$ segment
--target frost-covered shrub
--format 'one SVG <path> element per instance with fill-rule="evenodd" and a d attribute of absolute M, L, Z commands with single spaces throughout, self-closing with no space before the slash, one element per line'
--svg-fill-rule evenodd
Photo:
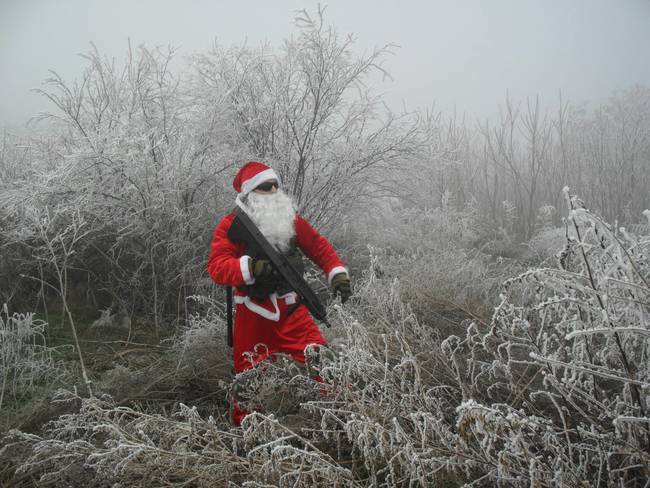
<path fill-rule="evenodd" d="M 214 414 L 220 409 L 225 416 L 231 374 L 232 352 L 226 345 L 225 322 L 220 304 L 213 298 L 206 296 L 193 296 L 188 298 L 193 304 L 194 311 L 188 315 L 186 325 L 179 327 L 177 334 L 154 346 L 136 345 L 133 362 L 118 363 L 103 375 L 102 380 L 101 391 L 108 394 L 119 402 L 146 401 L 150 411 L 160 412 L 179 402 L 194 402 L 202 413 Z"/>
<path fill-rule="evenodd" d="M 559 253 L 564 247 L 567 241 L 567 236 L 576 239 L 575 230 L 571 227 L 560 227 L 554 228 L 548 227 L 541 230 L 534 234 L 529 241 L 524 244 L 526 250 L 522 257 L 522 261 L 531 266 L 538 267 L 557 267 L 558 263 Z"/>
<path fill-rule="evenodd" d="M 480 322 L 470 323 L 465 340 L 452 336 L 441 342 L 424 329 L 404 331 L 399 324 L 417 324 L 391 315 L 387 309 L 392 302 L 385 295 L 363 310 L 378 310 L 385 322 L 366 317 L 362 325 L 353 326 L 338 361 L 325 366 L 322 376 L 338 388 L 345 401 L 339 405 L 310 403 L 307 407 L 321 415 L 321 434 L 332 440 L 349 442 L 377 483 L 394 484 L 444 482 L 450 485 L 467 481 L 489 485 L 500 483 L 509 486 L 575 486 L 610 485 L 643 486 L 649 475 L 648 374 L 649 251 L 650 239 L 615 230 L 571 200 L 571 237 L 559 258 L 562 269 L 534 269 L 506 282 L 505 292 L 488 330 Z M 395 329 L 371 339 L 379 324 L 389 322 Z M 378 338 L 384 345 L 384 353 L 376 348 Z M 438 373 L 434 381 L 426 377 L 427 372 Z"/>
<path fill-rule="evenodd" d="M 516 262 L 501 259 L 493 260 L 483 253 L 460 248 L 448 248 L 434 251 L 421 252 L 411 255 L 389 255 L 381 259 L 381 270 L 399 278 L 403 301 L 409 302 L 420 319 L 428 323 L 439 323 L 439 314 L 451 311 L 488 318 L 492 310 L 492 303 L 498 295 L 503 280 L 523 270 Z"/>
<path fill-rule="evenodd" d="M 150 373 L 137 370 L 121 364 L 115 364 L 113 367 L 104 372 L 101 379 L 100 390 L 105 393 L 123 401 L 129 399 L 141 397 L 146 394 L 146 386 L 152 378 Z"/>
<path fill-rule="evenodd" d="M 458 356 L 469 353 L 467 381 L 472 398 L 482 398 L 481 405 L 464 408 L 470 417 L 464 424 L 480 442 L 467 443 L 466 450 L 482 455 L 490 468 L 485 475 L 494 480 L 508 476 L 514 485 L 526 486 L 534 481 L 538 486 L 577 485 L 640 486 L 650 477 L 650 420 L 647 412 L 650 395 L 650 363 L 647 358 L 650 342 L 650 237 L 633 237 L 621 229 L 615 229 L 587 210 L 566 190 L 570 211 L 567 223 L 574 233 L 559 256 L 560 268 L 533 269 L 505 283 L 505 291 L 494 314 L 489 333 L 484 333 L 475 325 L 470 326 L 465 340 L 449 340 Z"/>
<path fill-rule="evenodd" d="M 327 445 L 341 459 L 352 458 L 352 473 L 367 486 L 428 486 L 437 482 L 450 484 L 459 479 L 457 465 L 451 459 L 454 434 L 452 427 L 455 406 L 462 400 L 462 392 L 457 379 L 458 371 L 441 347 L 442 339 L 436 330 L 420 322 L 409 306 L 401 300 L 399 280 L 379 278 L 375 268 L 378 264 L 376 260 L 357 290 L 355 309 L 336 307 L 332 320 L 335 325 L 333 333 L 342 335 L 332 339 L 332 347 L 338 354 L 328 354 L 323 350 L 317 363 L 327 393 L 322 399 L 304 404 L 304 408 L 318 419 L 318 428 L 311 430 L 314 439 Z"/>
<path fill-rule="evenodd" d="M 401 202 L 387 200 L 379 203 L 371 212 L 365 212 L 359 217 L 354 229 L 358 234 L 363 235 L 365 241 L 379 247 L 392 249 L 396 252 L 435 251 L 466 246 L 478 237 L 479 228 L 474 211 L 471 207 L 465 210 L 457 210 L 451 195 L 445 194 L 441 202 L 433 202 L 435 206 L 422 208 L 406 206 Z"/>
<path fill-rule="evenodd" d="M 2 424 L 8 419 L 12 410 L 19 404 L 29 400 L 34 390 L 62 374 L 63 368 L 53 357 L 53 349 L 47 347 L 44 336 L 45 322 L 35 318 L 33 313 L 20 314 L 16 313 L 10 314 L 6 304 L 0 311 L 0 408 Z M 0 428 L 6 427 L 0 424 Z"/>
<path fill-rule="evenodd" d="M 17 449 L 29 449 L 30 455 L 22 459 L 15 476 L 22 483 L 15 486 L 31 486 L 32 480 L 38 480 L 38 486 L 121 486 L 166 486 L 176 479 L 192 480 L 194 486 L 214 486 L 236 478 L 238 473 L 249 468 L 238 463 L 234 450 L 241 435 L 233 435 L 218 429 L 213 419 L 203 421 L 193 408 L 181 406 L 175 417 L 166 417 L 117 406 L 109 397 L 81 399 L 67 392 L 61 392 L 57 401 L 77 402 L 81 405 L 77 413 L 65 415 L 50 423 L 42 438 L 13 431 L 4 440 L 4 447 L 0 452 L 1 460 Z"/>
<path fill-rule="evenodd" d="M 171 349 L 177 360 L 177 369 L 188 368 L 194 372 L 203 372 L 207 369 L 213 369 L 212 373 L 217 372 L 221 369 L 227 370 L 231 354 L 226 344 L 226 323 L 218 302 L 213 298 L 205 296 L 193 296 L 188 298 L 204 306 L 203 312 L 189 313 L 186 327 L 182 327 L 171 341 Z"/>
<path fill-rule="evenodd" d="M 369 261 L 376 257 L 375 270 L 380 277 L 399 280 L 402 300 L 408 302 L 420 319 L 429 323 L 440 323 L 440 314 L 452 311 L 478 315 L 487 319 L 491 313 L 492 303 L 498 296 L 498 289 L 503 281 L 523 270 L 512 260 L 493 257 L 475 247 L 483 232 L 472 207 L 462 210 L 456 209 L 451 196 L 446 194 L 438 207 L 421 209 L 386 205 L 379 210 L 361 218 L 355 231 L 372 245 L 364 253 Z M 362 252 L 356 249 L 352 257 Z"/>
<path fill-rule="evenodd" d="M 230 168 L 239 157 L 228 141 L 231 133 L 225 110 L 214 93 L 208 103 L 188 87 L 186 72 L 179 79 L 169 68 L 174 56 L 174 51 L 130 49 L 123 62 L 107 59 L 94 48 L 84 56 L 86 63 L 81 83 L 68 83 L 54 73 L 45 83 L 44 93 L 52 103 L 51 125 L 47 139 L 29 141 L 30 171 L 21 178 L 15 178 L 0 194 L 0 205 L 6 213 L 7 226 L 0 229 L 0 242 L 7 240 L 13 253 L 0 256 L 0 266 L 13 271 L 14 281 L 19 281 L 19 273 L 38 277 L 51 274 L 51 266 L 33 259 L 39 245 L 37 223 L 27 216 L 55 209 L 59 217 L 50 224 L 50 235 L 54 237 L 67 227 L 67 217 L 78 212 L 86 223 L 87 234 L 70 259 L 70 288 L 78 287 L 82 300 L 94 301 L 98 308 L 117 302 L 130 305 L 128 310 L 153 317 L 156 325 L 169 313 L 182 314 L 179 289 L 185 294 L 203 289 L 205 242 L 215 224 L 215 213 L 227 209 L 228 192 L 219 191 L 229 183 L 229 177 L 216 177 Z"/>
<path fill-rule="evenodd" d="M 246 418 L 241 429 L 230 429 L 211 418 L 203 419 L 194 408 L 181 404 L 172 417 L 150 414 L 129 408 L 117 406 L 109 397 L 81 399 L 62 390 L 57 401 L 80 403 L 78 413 L 64 415 L 50 424 L 42 437 L 14 431 L 4 438 L 0 452 L 0 468 L 19 463 L 12 486 L 33 486 L 34 479 L 41 487 L 76 486 L 173 486 L 177 484 L 200 487 L 230 486 L 354 486 L 353 476 L 350 469 L 343 466 L 305 437 L 285 426 L 272 416 L 254 413 Z"/>
<path fill-rule="evenodd" d="M 269 412 L 279 416 L 295 415 L 299 412 L 301 403 L 319 398 L 320 384 L 311 366 L 298 363 L 288 355 L 280 354 L 274 354 L 258 363 L 252 368 L 239 373 L 233 378 L 232 391 L 240 407 L 249 411 Z M 257 353 L 261 353 L 265 346 L 259 343 Z"/>

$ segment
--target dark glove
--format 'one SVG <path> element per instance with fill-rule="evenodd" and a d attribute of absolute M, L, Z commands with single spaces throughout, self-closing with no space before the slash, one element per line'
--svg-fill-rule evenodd
<path fill-rule="evenodd" d="M 273 273 L 274 269 L 272 265 L 268 259 L 251 259 L 249 263 L 250 271 L 256 280 L 263 280 L 269 278 Z"/>
<path fill-rule="evenodd" d="M 334 297 L 340 295 L 342 304 L 346 302 L 352 294 L 350 280 L 346 273 L 340 273 L 335 275 L 332 281 L 332 286 L 334 293 Z"/>

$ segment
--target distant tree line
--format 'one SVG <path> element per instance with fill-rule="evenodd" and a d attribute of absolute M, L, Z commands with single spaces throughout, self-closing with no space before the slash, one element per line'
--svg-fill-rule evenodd
<path fill-rule="evenodd" d="M 434 189 L 438 199 L 447 193 L 453 194 L 458 205 L 471 205 L 487 223 L 501 227 L 520 240 L 529 239 L 542 225 L 559 225 L 562 214 L 556 210 L 562 207 L 562 190 L 566 184 L 583 197 L 593 209 L 612 222 L 631 224 L 644 221 L 641 212 L 650 207 L 650 88 L 635 86 L 611 97 L 608 102 L 593 111 L 559 100 L 555 113 L 541 110 L 538 97 L 519 103 L 506 99 L 498 122 L 486 122 L 472 128 L 464 121 L 452 120 L 439 126 L 438 136 L 430 153 L 433 157 L 423 160 L 419 181 L 423 186 L 417 201 L 426 202 L 424 195 Z"/>

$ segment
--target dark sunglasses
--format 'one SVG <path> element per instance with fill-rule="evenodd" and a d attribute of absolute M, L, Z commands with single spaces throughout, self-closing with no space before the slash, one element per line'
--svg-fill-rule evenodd
<path fill-rule="evenodd" d="M 277 180 L 272 182 L 266 182 L 259 185 L 254 189 L 256 190 L 267 191 L 271 191 L 273 188 L 278 189 L 279 187 Z"/>

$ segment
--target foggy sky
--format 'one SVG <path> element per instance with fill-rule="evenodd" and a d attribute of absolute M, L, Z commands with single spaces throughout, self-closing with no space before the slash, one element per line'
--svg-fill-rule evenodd
<path fill-rule="evenodd" d="M 392 42 L 400 46 L 395 55 L 386 59 L 384 66 L 393 76 L 393 80 L 373 79 L 373 87 L 384 94 L 391 107 L 426 108 L 436 101 L 436 107 L 448 113 L 455 110 L 471 119 L 494 117 L 507 92 L 516 100 L 539 95 L 546 106 L 555 106 L 560 89 L 565 101 L 601 103 L 615 90 L 623 90 L 637 83 L 650 85 L 650 0 L 393 0 L 332 0 L 320 2 L 327 6 L 326 21 L 333 24 L 341 34 L 355 33 L 359 53 Z M 180 56 L 209 49 L 215 39 L 224 46 L 239 44 L 247 39 L 250 46 L 267 40 L 276 45 L 296 31 L 293 22 L 295 11 L 304 8 L 315 13 L 317 1 L 281 0 L 266 1 L 188 0 L 0 0 L 0 126 L 16 130 L 37 112 L 52 109 L 45 98 L 29 91 L 40 86 L 51 68 L 70 81 L 81 74 L 84 64 L 78 54 L 88 51 L 92 40 L 101 52 L 115 57 L 118 62 L 124 59 L 129 37 L 133 46 L 180 46 Z"/>

